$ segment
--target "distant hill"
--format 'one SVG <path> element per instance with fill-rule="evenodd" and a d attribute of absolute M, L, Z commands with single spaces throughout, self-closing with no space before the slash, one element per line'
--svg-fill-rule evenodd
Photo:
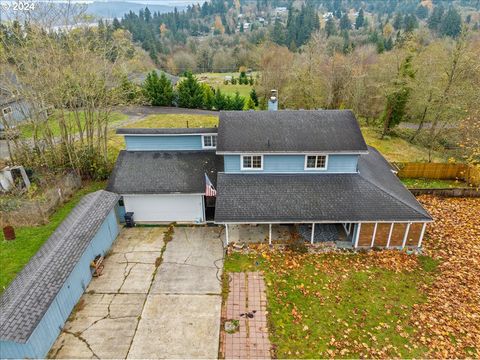
<path fill-rule="evenodd" d="M 106 19 L 109 18 L 120 18 L 130 11 L 137 12 L 141 9 L 145 9 L 146 5 L 151 12 L 155 12 L 164 13 L 173 11 L 175 6 L 179 10 L 185 9 L 186 5 L 162 5 L 152 1 L 138 2 L 112 1 L 105 2 L 101 1 L 95 1 L 92 3 L 88 4 L 87 11 L 88 13 L 97 17 Z"/>

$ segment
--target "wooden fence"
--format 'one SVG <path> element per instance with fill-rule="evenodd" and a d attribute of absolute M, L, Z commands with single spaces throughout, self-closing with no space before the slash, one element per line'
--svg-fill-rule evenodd
<path fill-rule="evenodd" d="M 435 163 L 397 163 L 396 165 L 399 169 L 398 176 L 401 178 L 423 178 L 427 179 L 462 180 L 468 183 L 476 186 L 480 186 L 480 166 L 474 166 L 463 164 Z"/>

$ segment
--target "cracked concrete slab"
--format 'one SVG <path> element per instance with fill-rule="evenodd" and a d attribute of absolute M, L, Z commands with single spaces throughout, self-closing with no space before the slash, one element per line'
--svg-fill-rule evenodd
<path fill-rule="evenodd" d="M 162 262 L 158 261 L 162 250 L 165 227 L 140 227 L 131 229 L 123 229 L 105 260 L 102 276 L 93 279 L 50 352 L 49 357 L 61 358 L 216 358 L 218 353 L 221 301 L 221 285 L 216 276 L 221 274 L 223 249 L 221 241 L 221 228 L 195 227 L 176 227 L 172 241 L 167 244 Z"/>
<path fill-rule="evenodd" d="M 163 263 L 158 272 L 151 290 L 152 294 L 216 294 L 221 295 L 221 284 L 216 275 L 216 268 L 193 266 L 187 264 L 169 263 Z"/>
<path fill-rule="evenodd" d="M 133 359 L 148 358 L 160 358 L 164 359 L 181 358 L 213 359 L 218 357 L 218 347 L 220 323 L 221 296 L 197 295 L 150 295 L 147 300 L 141 320 L 128 357 Z"/>

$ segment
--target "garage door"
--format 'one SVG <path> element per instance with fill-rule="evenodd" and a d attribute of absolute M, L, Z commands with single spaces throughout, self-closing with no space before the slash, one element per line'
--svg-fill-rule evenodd
<path fill-rule="evenodd" d="M 123 195 L 126 212 L 134 212 L 134 220 L 138 222 L 193 222 L 203 222 L 203 195 Z"/>

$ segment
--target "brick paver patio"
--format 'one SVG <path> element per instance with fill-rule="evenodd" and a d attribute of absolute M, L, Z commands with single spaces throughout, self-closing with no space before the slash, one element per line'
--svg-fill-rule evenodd
<path fill-rule="evenodd" d="M 223 352 L 225 359 L 271 359 L 270 351 L 271 347 L 268 337 L 268 331 L 266 315 L 266 302 L 265 285 L 263 275 L 259 272 L 248 272 L 246 273 L 234 273 L 230 274 L 229 293 L 226 304 L 225 314 L 226 320 L 239 320 L 239 330 L 232 334 L 224 333 Z"/>

